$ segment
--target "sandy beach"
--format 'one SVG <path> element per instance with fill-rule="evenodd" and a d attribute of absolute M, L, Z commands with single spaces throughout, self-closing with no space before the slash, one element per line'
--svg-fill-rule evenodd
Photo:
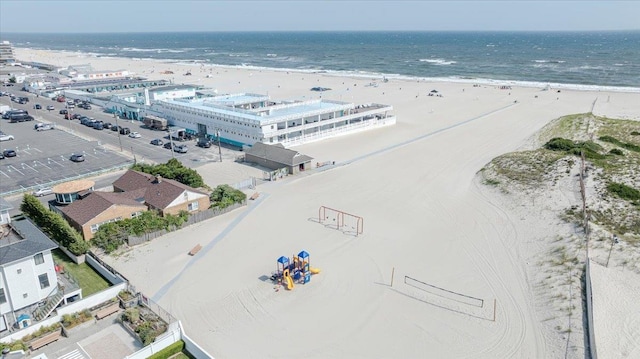
<path fill-rule="evenodd" d="M 260 197 L 244 208 L 178 231 L 105 260 L 126 275 L 134 285 L 180 319 L 189 335 L 216 358 L 560 358 L 583 358 L 585 348 L 580 319 L 567 325 L 553 316 L 565 303 L 544 300 L 537 287 L 538 259 L 545 250 L 544 243 L 569 229 L 553 211 L 579 203 L 580 194 L 570 187 L 561 197 L 550 194 L 525 207 L 526 196 L 506 195 L 482 184 L 478 172 L 492 159 L 505 153 L 532 147 L 531 137 L 551 120 L 567 114 L 591 112 L 608 117 L 640 121 L 639 93 L 517 87 L 510 84 L 481 84 L 398 79 L 336 76 L 331 74 L 190 65 L 143 60 L 97 58 L 74 53 L 15 49 L 17 59 L 62 65 L 90 64 L 97 70 L 125 69 L 142 76 L 211 87 L 220 93 L 261 92 L 277 100 L 319 97 L 362 104 L 373 102 L 394 105 L 397 125 L 294 147 L 317 161 L 336 161 L 335 167 L 257 186 Z M 309 252 L 311 265 L 322 270 L 308 283 L 287 291 L 268 280 L 280 256 L 292 256 L 302 250 Z M 358 237 L 317 222 L 319 206 L 326 206 L 364 217 L 364 231 Z M 200 167 L 206 183 L 213 185 L 241 180 L 256 170 L 240 163 L 209 164 Z M 602 325 L 596 333 L 607 348 L 615 345 L 615 328 Z M 640 345 L 629 340 L 621 357 L 637 356 Z M 632 301 L 621 301 L 618 316 L 634 309 Z M 188 250 L 198 243 L 205 247 L 195 257 L 187 256 Z M 603 280 L 599 292 L 606 293 L 614 283 Z M 309 90 L 315 85 L 333 89 L 320 94 Z M 435 88 L 442 97 L 426 95 Z M 635 285 L 628 294 L 639 296 Z"/>

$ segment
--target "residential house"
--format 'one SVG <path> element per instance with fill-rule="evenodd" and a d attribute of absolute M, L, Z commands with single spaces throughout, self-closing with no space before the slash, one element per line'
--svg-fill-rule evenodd
<path fill-rule="evenodd" d="M 134 218 L 148 209 L 144 202 L 144 190 L 138 190 L 125 193 L 118 193 L 94 191 L 76 200 L 72 203 L 66 206 L 58 207 L 59 210 L 72 227 L 79 231 L 85 240 L 90 240 L 94 235 L 102 224 L 108 223 L 128 218 Z"/>
<path fill-rule="evenodd" d="M 210 205 L 209 195 L 207 193 L 200 191 L 176 181 L 136 171 L 130 170 L 113 183 L 114 192 L 125 192 L 138 191 L 144 189 L 144 202 L 150 210 L 157 210 L 162 215 L 170 214 L 177 215 L 180 211 L 195 212 L 202 211 L 208 209 Z"/>
<path fill-rule="evenodd" d="M 0 332 L 8 330 L 13 326 L 25 326 L 29 324 L 31 308 L 49 297 L 55 297 L 58 293 L 58 283 L 51 250 L 59 247 L 52 241 L 27 218 L 21 218 L 0 227 Z M 19 315 L 20 311 L 30 314 Z M 64 298 L 58 297 L 58 303 Z M 19 323 L 17 318 L 22 318 Z"/>

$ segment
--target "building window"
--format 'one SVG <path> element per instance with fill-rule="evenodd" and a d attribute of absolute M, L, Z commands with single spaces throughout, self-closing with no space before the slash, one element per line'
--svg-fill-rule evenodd
<path fill-rule="evenodd" d="M 47 273 L 45 273 L 43 274 L 38 276 L 38 277 L 40 284 L 41 289 L 44 289 L 49 287 L 50 285 L 48 278 Z"/>
<path fill-rule="evenodd" d="M 98 230 L 100 225 L 98 224 L 94 224 L 92 225 L 91 226 L 91 233 L 96 233 Z"/>
<path fill-rule="evenodd" d="M 0 304 L 3 304 L 7 302 L 6 296 L 4 290 L 4 288 L 0 288 Z"/>
<path fill-rule="evenodd" d="M 39 253 L 34 256 L 35 263 L 36 265 L 43 264 L 44 262 L 44 257 L 42 253 Z"/>
<path fill-rule="evenodd" d="M 28 297 L 28 293 L 24 293 L 23 296 L 23 298 L 27 298 Z"/>
<path fill-rule="evenodd" d="M 194 211 L 198 210 L 199 206 L 199 203 L 197 201 L 188 204 L 188 210 L 190 211 Z"/>
<path fill-rule="evenodd" d="M 17 269 L 17 274 L 21 274 L 22 273 L 22 269 Z"/>

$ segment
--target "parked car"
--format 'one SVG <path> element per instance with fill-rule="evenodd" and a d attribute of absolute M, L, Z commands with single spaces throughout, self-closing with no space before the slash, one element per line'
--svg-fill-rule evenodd
<path fill-rule="evenodd" d="M 77 114 L 73 114 L 72 117 L 72 119 L 80 119 L 82 116 L 81 115 L 76 113 Z"/>
<path fill-rule="evenodd" d="M 111 128 L 112 131 L 116 132 L 120 130 L 121 128 L 122 127 L 113 125 Z"/>
<path fill-rule="evenodd" d="M 136 132 L 130 132 L 128 136 L 132 138 L 139 138 L 141 137 L 140 133 Z"/>
<path fill-rule="evenodd" d="M 130 129 L 125 127 L 126 128 L 121 128 L 120 130 L 120 134 L 125 135 L 127 135 L 131 133 Z"/>
<path fill-rule="evenodd" d="M 85 159 L 83 155 L 81 154 L 72 154 L 70 158 L 71 161 L 76 162 L 83 162 Z"/>
<path fill-rule="evenodd" d="M 160 139 L 154 139 L 151 141 L 150 142 L 152 145 L 161 146 L 163 145 L 163 141 Z"/>
<path fill-rule="evenodd" d="M 3 153 L 0 152 L 0 159 L 4 159 L 5 158 Z"/>
<path fill-rule="evenodd" d="M 50 124 L 42 124 L 43 125 L 35 129 L 38 131 L 54 130 L 54 126 Z"/>
<path fill-rule="evenodd" d="M 111 123 L 107 122 L 105 122 L 104 124 L 103 122 L 103 127 L 106 129 L 110 129 L 113 125 Z"/>
<path fill-rule="evenodd" d="M 7 141 L 14 140 L 14 136 L 12 135 L 3 134 L 1 135 L 0 136 L 0 141 Z"/>
<path fill-rule="evenodd" d="M 210 141 L 207 139 L 201 138 L 203 139 L 199 139 L 197 143 L 197 146 L 204 148 L 210 148 L 211 146 L 211 141 Z"/>
<path fill-rule="evenodd" d="M 103 130 L 104 128 L 103 123 L 101 122 L 96 121 L 93 125 L 93 128 L 97 130 Z"/>
<path fill-rule="evenodd" d="M 49 105 L 45 108 L 49 111 L 55 110 L 55 107 L 53 105 Z"/>
<path fill-rule="evenodd" d="M 61 109 L 59 112 L 59 114 L 63 114 L 64 115 L 68 113 L 67 109 Z"/>
<path fill-rule="evenodd" d="M 39 109 L 37 110 L 42 109 L 42 106 L 39 104 L 35 104 L 34 107 L 34 109 Z"/>
<path fill-rule="evenodd" d="M 172 146 L 171 142 L 166 142 L 168 143 L 165 143 L 163 147 L 166 149 L 171 149 L 172 147 Z"/>
<path fill-rule="evenodd" d="M 52 188 L 48 187 L 44 187 L 38 189 L 32 193 L 34 196 L 39 197 L 45 196 L 53 193 Z"/>
<path fill-rule="evenodd" d="M 8 158 L 9 157 L 15 157 L 17 156 L 17 152 L 15 150 L 11 149 L 7 149 L 3 151 L 3 155 Z"/>
<path fill-rule="evenodd" d="M 174 151 L 178 153 L 186 153 L 188 152 L 188 148 L 187 145 L 186 145 L 182 144 L 184 145 L 178 145 L 174 147 Z"/>

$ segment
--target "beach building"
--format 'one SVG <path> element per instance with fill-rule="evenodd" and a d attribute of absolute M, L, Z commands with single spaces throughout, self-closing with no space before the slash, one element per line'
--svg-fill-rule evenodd
<path fill-rule="evenodd" d="M 1 41 L 0 44 L 0 64 L 4 64 L 11 63 L 15 62 L 15 57 L 12 44 L 8 41 Z"/>
<path fill-rule="evenodd" d="M 11 221 L 7 224 L 0 226 L 0 291 L 0 337 L 12 330 L 30 326 L 32 321 L 37 321 L 46 317 L 61 303 L 65 303 L 71 298 L 81 298 L 81 291 L 77 286 L 66 282 L 58 274 L 51 252 L 57 245 L 51 240 L 27 218 L 23 217 Z M 64 292 L 58 289 L 64 287 Z"/>
<path fill-rule="evenodd" d="M 172 125 L 185 128 L 188 132 L 202 137 L 215 138 L 220 134 L 220 141 L 236 147 L 251 146 L 257 142 L 272 144 L 279 143 L 288 146 L 311 142 L 331 137 L 395 124 L 396 120 L 392 106 L 372 103 L 361 105 L 324 99 L 316 99 L 301 101 L 288 101 L 276 102 L 264 95 L 248 93 L 241 93 L 194 99 L 169 99 L 157 101 L 151 107 L 169 121 Z"/>
<path fill-rule="evenodd" d="M 245 162 L 254 163 L 272 170 L 287 169 L 287 174 L 295 174 L 305 170 L 311 168 L 311 162 L 313 158 L 299 153 L 299 152 L 286 148 L 280 143 L 272 145 L 256 142 L 253 146 L 245 149 Z"/>

